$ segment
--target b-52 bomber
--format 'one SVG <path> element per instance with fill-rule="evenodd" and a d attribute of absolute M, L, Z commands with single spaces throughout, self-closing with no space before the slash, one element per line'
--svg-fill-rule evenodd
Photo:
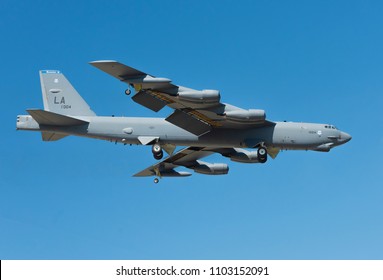
<path fill-rule="evenodd" d="M 217 153 L 235 162 L 248 163 L 265 163 L 269 156 L 274 159 L 281 150 L 308 150 L 326 152 L 349 141 L 351 136 L 332 125 L 326 124 L 287 122 L 276 122 L 266 119 L 266 112 L 261 109 L 244 109 L 222 102 L 220 92 L 213 89 L 197 90 L 173 84 L 170 79 L 153 76 L 115 61 L 95 61 L 90 64 L 129 85 L 124 94 L 130 95 L 134 89 L 133 101 L 156 112 L 167 106 L 175 110 L 166 118 L 121 117 L 97 116 L 60 71 L 52 70 L 44 70 L 40 72 L 44 109 L 27 109 L 28 115 L 17 115 L 17 130 L 41 131 L 43 141 L 55 141 L 71 135 L 111 141 L 118 143 L 145 145 L 151 146 L 153 155 L 158 162 L 133 176 L 155 176 L 155 184 L 162 177 L 178 177 L 191 176 L 189 172 L 175 170 L 181 166 L 202 174 L 213 175 L 227 174 L 230 168 L 224 163 L 210 163 L 200 160 L 212 154 Z M 169 156 L 162 161 L 164 150 Z M 176 146 L 185 146 L 177 151 Z"/>

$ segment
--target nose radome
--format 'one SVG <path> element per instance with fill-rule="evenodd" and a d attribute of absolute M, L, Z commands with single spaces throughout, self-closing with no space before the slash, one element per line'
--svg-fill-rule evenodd
<path fill-rule="evenodd" d="M 349 133 L 341 132 L 341 139 L 344 141 L 341 141 L 345 143 L 351 140 L 352 139 L 351 135 L 347 134 Z"/>

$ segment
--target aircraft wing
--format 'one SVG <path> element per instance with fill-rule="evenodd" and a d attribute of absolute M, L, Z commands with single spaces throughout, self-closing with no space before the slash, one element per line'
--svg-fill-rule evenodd
<path fill-rule="evenodd" d="M 205 157 L 215 152 L 203 149 L 206 148 L 196 147 L 188 147 L 181 150 L 158 163 L 151 166 L 134 175 L 135 177 L 148 176 L 160 176 L 158 177 L 167 176 L 190 176 L 192 173 L 184 172 L 178 172 L 173 169 L 182 166 L 189 168 L 197 164 L 197 160 L 201 158 Z"/>
<path fill-rule="evenodd" d="M 215 128 L 232 128 L 237 129 L 273 125 L 274 123 L 266 120 L 265 110 L 254 109 L 246 110 L 222 102 L 219 90 L 197 90 L 172 84 L 171 79 L 156 77 L 115 61 L 95 61 L 90 64 L 135 88 L 136 94 L 131 98 L 136 102 L 156 112 L 167 106 L 174 109 L 174 112 L 166 118 L 167 121 L 192 133 L 199 136 L 204 134 Z"/>
<path fill-rule="evenodd" d="M 181 150 L 158 163 L 151 166 L 134 175 L 136 177 L 147 176 L 170 177 L 190 176 L 192 174 L 188 172 L 179 172 L 174 169 L 178 167 L 182 166 L 193 170 L 198 173 L 209 175 L 216 175 L 227 174 L 229 170 L 228 165 L 223 163 L 209 163 L 199 160 L 214 153 L 217 153 L 234 161 L 249 163 L 259 163 L 258 157 L 256 151 L 249 151 L 245 149 L 239 148 L 201 147 L 188 147 Z M 275 158 L 279 151 L 274 150 L 271 156 Z"/>

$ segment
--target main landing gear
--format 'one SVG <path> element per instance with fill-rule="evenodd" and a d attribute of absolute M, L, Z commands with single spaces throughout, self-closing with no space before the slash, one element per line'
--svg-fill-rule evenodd
<path fill-rule="evenodd" d="M 152 152 L 155 159 L 158 160 L 162 159 L 163 155 L 163 151 L 161 147 L 158 143 L 157 143 L 152 146 Z"/>
<path fill-rule="evenodd" d="M 267 160 L 267 151 L 266 147 L 261 146 L 261 147 L 258 148 L 257 155 L 258 159 L 260 163 L 265 163 Z"/>

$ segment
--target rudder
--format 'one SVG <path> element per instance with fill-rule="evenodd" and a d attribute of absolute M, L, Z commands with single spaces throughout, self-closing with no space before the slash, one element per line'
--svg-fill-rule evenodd
<path fill-rule="evenodd" d="M 47 112 L 48 111 L 64 115 L 79 116 L 95 116 L 96 114 L 91 110 L 89 106 L 61 72 L 56 70 L 41 70 L 40 73 L 40 78 L 43 98 L 44 108 Z"/>

